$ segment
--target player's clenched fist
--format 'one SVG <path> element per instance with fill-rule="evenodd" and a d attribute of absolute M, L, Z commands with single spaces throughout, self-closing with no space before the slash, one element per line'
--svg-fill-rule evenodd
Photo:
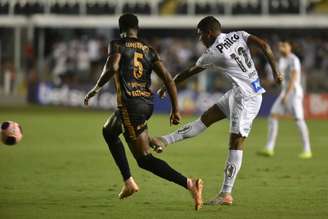
<path fill-rule="evenodd" d="M 90 97 L 91 98 L 97 94 L 97 89 L 94 88 L 90 90 L 87 94 L 84 99 L 84 105 L 86 105 L 87 106 L 89 102 Z"/>
<path fill-rule="evenodd" d="M 177 111 L 176 112 L 172 112 L 170 116 L 170 124 L 177 125 L 180 123 L 181 117 L 180 113 Z"/>

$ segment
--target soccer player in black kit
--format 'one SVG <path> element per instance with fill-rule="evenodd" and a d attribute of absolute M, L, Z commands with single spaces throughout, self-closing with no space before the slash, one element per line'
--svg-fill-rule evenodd
<path fill-rule="evenodd" d="M 138 18 L 134 15 L 129 13 L 122 15 L 119 19 L 120 39 L 111 41 L 107 60 L 104 67 L 101 75 L 94 88 L 89 91 L 84 100 L 86 106 L 90 98 L 96 95 L 104 84 L 105 84 L 114 76 L 117 98 L 117 103 L 118 109 L 106 122 L 103 128 L 103 135 L 116 164 L 120 170 L 124 181 L 124 185 L 119 195 L 121 199 L 128 197 L 139 190 L 138 186 L 131 175 L 124 148 L 119 136 L 123 133 L 126 141 L 130 149 L 140 168 L 147 170 L 160 177 L 173 182 L 189 190 L 193 197 L 195 204 L 195 209 L 198 210 L 202 205 L 202 195 L 203 183 L 201 179 L 191 179 L 184 176 L 169 166 L 166 162 L 155 157 L 149 152 L 149 139 L 146 122 L 151 117 L 153 110 L 153 94 L 149 88 L 151 84 L 151 74 L 153 70 L 163 81 L 167 89 L 171 100 L 172 110 L 170 117 L 170 123 L 175 125 L 179 123 L 181 117 L 178 110 L 177 93 L 176 87 L 170 75 L 163 65 L 155 50 L 144 43 L 138 37 Z"/>

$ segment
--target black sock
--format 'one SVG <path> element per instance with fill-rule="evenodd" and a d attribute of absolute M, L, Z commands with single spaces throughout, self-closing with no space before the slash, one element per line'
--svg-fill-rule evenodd
<path fill-rule="evenodd" d="M 151 154 L 137 158 L 137 162 L 139 166 L 140 167 L 151 172 L 156 175 L 165 179 L 169 181 L 171 181 L 186 188 L 187 188 L 187 178 L 176 171 L 172 168 L 164 161 L 152 156 Z"/>
<path fill-rule="evenodd" d="M 125 181 L 132 176 L 131 175 L 128 163 L 126 156 L 125 151 L 123 144 L 119 138 L 118 136 L 108 135 L 104 129 L 103 131 L 103 135 L 110 151 L 114 159 L 116 164 L 120 170 L 122 176 L 124 181 Z"/>

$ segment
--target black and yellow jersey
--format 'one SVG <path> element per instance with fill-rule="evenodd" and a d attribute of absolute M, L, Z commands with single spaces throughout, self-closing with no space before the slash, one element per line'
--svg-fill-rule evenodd
<path fill-rule="evenodd" d="M 109 48 L 109 55 L 117 53 L 121 53 L 121 58 L 119 67 L 119 71 L 115 75 L 115 84 L 116 88 L 118 105 L 119 107 L 124 105 L 131 104 L 135 104 L 141 101 L 145 103 L 152 104 L 153 102 L 153 97 L 152 93 L 150 89 L 151 83 L 151 74 L 153 69 L 153 65 L 156 61 L 160 61 L 156 51 L 140 40 L 136 38 L 130 38 L 129 37 L 111 41 Z"/>

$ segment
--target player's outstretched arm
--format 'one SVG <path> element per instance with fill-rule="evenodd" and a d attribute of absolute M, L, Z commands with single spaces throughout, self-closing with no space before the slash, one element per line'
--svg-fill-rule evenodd
<path fill-rule="evenodd" d="M 161 61 L 156 61 L 154 64 L 154 68 L 153 68 L 155 72 L 161 79 L 164 83 L 165 87 L 167 90 L 171 100 L 172 108 L 172 112 L 170 118 L 170 123 L 175 124 L 179 124 L 181 117 L 179 112 L 178 105 L 177 90 L 174 82 L 170 74 L 166 69 L 162 63 Z"/>
<path fill-rule="evenodd" d="M 247 40 L 247 43 L 255 45 L 261 49 L 269 63 L 272 69 L 274 80 L 279 84 L 282 82 L 283 78 L 282 74 L 277 70 L 275 59 L 272 51 L 271 48 L 268 43 L 258 37 L 254 36 L 255 35 L 250 35 Z"/>
<path fill-rule="evenodd" d="M 112 77 L 119 69 L 119 64 L 121 56 L 119 53 L 115 53 L 115 54 L 108 56 L 108 57 L 104 66 L 101 74 L 95 86 L 89 91 L 85 97 L 84 102 L 85 105 L 88 105 L 89 99 L 96 95 L 101 89 Z"/>
<path fill-rule="evenodd" d="M 194 65 L 185 70 L 180 73 L 177 74 L 173 79 L 176 85 L 177 84 L 178 84 L 190 77 L 196 74 L 197 74 L 202 71 L 206 69 L 196 65 Z M 166 92 L 166 88 L 165 87 L 161 87 L 158 92 L 161 97 L 163 97 L 165 92 Z"/>
<path fill-rule="evenodd" d="M 185 70 L 180 73 L 177 74 L 173 79 L 176 84 L 178 84 L 190 77 L 196 74 L 197 74 L 202 71 L 206 69 L 199 66 L 195 65 L 194 65 L 189 68 Z"/>

